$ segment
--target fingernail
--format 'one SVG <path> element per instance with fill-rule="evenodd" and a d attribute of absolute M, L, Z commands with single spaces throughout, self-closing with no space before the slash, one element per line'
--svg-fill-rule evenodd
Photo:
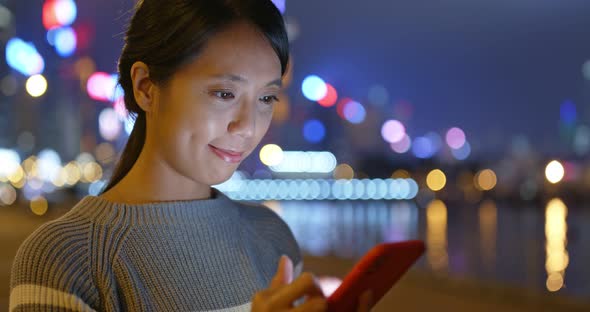
<path fill-rule="evenodd" d="M 284 282 L 289 284 L 292 282 L 293 278 L 293 267 L 292 262 L 288 256 L 287 255 L 283 255 L 280 257 L 284 258 L 283 263 L 283 267 L 282 267 L 284 275 Z"/>

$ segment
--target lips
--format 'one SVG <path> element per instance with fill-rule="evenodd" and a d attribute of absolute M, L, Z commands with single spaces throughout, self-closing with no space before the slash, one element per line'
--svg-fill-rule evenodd
<path fill-rule="evenodd" d="M 223 160 L 229 163 L 237 163 L 241 162 L 243 158 L 244 152 L 238 152 L 230 150 L 219 148 L 215 146 L 211 145 L 209 145 L 209 147 L 213 153 Z"/>

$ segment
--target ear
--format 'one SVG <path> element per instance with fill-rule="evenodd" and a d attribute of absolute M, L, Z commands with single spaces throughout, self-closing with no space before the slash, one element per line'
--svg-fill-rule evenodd
<path fill-rule="evenodd" d="M 153 112 L 155 108 L 155 99 L 156 85 L 152 81 L 149 76 L 149 69 L 148 65 L 142 62 L 135 62 L 131 68 L 131 76 L 133 87 L 134 96 L 137 103 L 145 112 Z"/>

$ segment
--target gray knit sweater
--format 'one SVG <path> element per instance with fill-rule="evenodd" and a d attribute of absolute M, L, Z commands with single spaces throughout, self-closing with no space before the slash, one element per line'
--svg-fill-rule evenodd
<path fill-rule="evenodd" d="M 286 223 L 274 212 L 265 206 L 234 202 L 215 189 L 213 198 L 202 200 L 174 201 L 134 205 L 113 203 L 99 197 L 87 196 L 63 216 L 40 227 L 21 245 L 14 262 L 11 276 L 10 311 L 250 311 L 251 299 L 255 292 L 266 288 L 277 269 L 279 259 L 282 254 L 288 255 L 295 265 L 295 277 L 301 273 L 302 259 L 298 245 Z"/>

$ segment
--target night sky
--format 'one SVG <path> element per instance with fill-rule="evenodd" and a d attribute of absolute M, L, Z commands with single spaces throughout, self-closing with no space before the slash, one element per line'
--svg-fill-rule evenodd
<path fill-rule="evenodd" d="M 303 98 L 300 88 L 302 79 L 309 74 L 316 74 L 335 86 L 341 96 L 349 97 L 366 104 L 369 89 L 378 83 L 389 91 L 388 105 L 380 108 L 382 120 L 370 121 L 381 124 L 385 119 L 396 118 L 393 104 L 402 99 L 413 104 L 413 116 L 406 124 L 408 132 L 413 137 L 435 131 L 441 134 L 454 125 L 463 128 L 474 148 L 484 153 L 503 153 L 515 135 L 525 135 L 537 150 L 550 155 L 568 152 L 560 137 L 559 111 L 561 103 L 571 99 L 577 106 L 579 123 L 590 124 L 590 81 L 583 79 L 582 66 L 590 57 L 590 2 L 582 0 L 557 1 L 551 0 L 450 1 L 382 0 L 359 1 L 355 0 L 323 1 L 287 1 L 287 18 L 299 25 L 299 35 L 291 44 L 295 63 L 293 85 L 288 90 L 294 109 L 317 105 Z M 79 1 L 78 24 L 89 24 L 93 38 L 87 51 L 96 61 L 98 70 L 114 72 L 122 43 L 122 34 L 133 0 L 107 0 L 103 1 Z M 30 10 L 24 0 L 11 3 L 17 13 L 17 34 L 27 40 L 42 41 L 45 33 L 38 21 L 40 10 Z"/>
<path fill-rule="evenodd" d="M 410 134 L 421 135 L 429 131 L 442 132 L 452 126 L 462 127 L 471 141 L 484 151 L 497 152 L 509 145 L 511 137 L 521 134 L 528 137 L 536 150 L 550 155 L 564 150 L 560 138 L 559 115 L 561 103 L 570 98 L 578 108 L 578 119 L 586 124 L 590 121 L 590 81 L 583 79 L 582 66 L 590 57 L 590 1 L 512 1 L 440 1 L 390 0 L 364 1 L 343 0 L 339 1 L 289 1 L 286 14 L 295 18 L 300 28 L 300 33 L 293 46 L 296 63 L 294 78 L 298 82 L 311 73 L 317 74 L 335 86 L 341 94 L 363 100 L 373 84 L 381 84 L 389 90 L 391 105 L 398 99 L 406 99 L 414 105 L 414 114 L 407 126 Z"/>

